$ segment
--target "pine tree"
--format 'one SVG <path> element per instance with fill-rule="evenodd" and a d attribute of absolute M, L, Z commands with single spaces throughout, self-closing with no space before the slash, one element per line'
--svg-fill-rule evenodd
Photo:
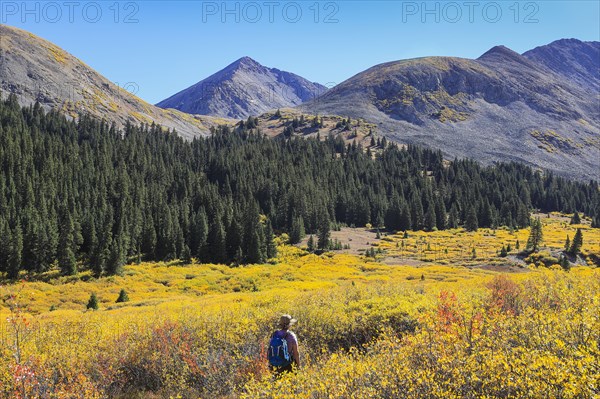
<path fill-rule="evenodd" d="M 400 206 L 400 214 L 398 222 L 398 230 L 402 231 L 406 231 L 411 229 L 412 225 L 410 212 L 406 203 L 402 202 Z"/>
<path fill-rule="evenodd" d="M 238 217 L 235 213 L 231 221 L 226 233 L 226 241 L 227 255 L 228 261 L 232 261 L 236 257 L 238 249 L 240 249 L 242 245 L 243 236 L 242 235 L 242 229 L 237 219 Z"/>
<path fill-rule="evenodd" d="M 473 206 L 469 208 L 466 219 L 465 224 L 465 229 L 468 231 L 477 231 L 479 226 L 478 225 L 478 221 L 475 208 L 474 206 Z"/>
<path fill-rule="evenodd" d="M 9 266 L 8 260 L 10 256 L 12 244 L 12 234 L 7 221 L 0 213 L 0 237 L 2 241 L 8 243 L 5 245 L 0 245 L 0 272 L 8 272 Z"/>
<path fill-rule="evenodd" d="M 516 223 L 517 227 L 522 228 L 528 227 L 530 224 L 531 219 L 530 216 L 527 206 L 521 202 L 520 201 L 518 207 L 517 212 Z"/>
<path fill-rule="evenodd" d="M 190 249 L 188 245 L 186 244 L 184 244 L 181 256 L 181 259 L 184 264 L 191 264 L 192 262 L 192 254 Z"/>
<path fill-rule="evenodd" d="M 289 237 L 290 237 L 290 244 L 296 244 L 300 242 L 304 238 L 305 234 L 305 230 L 303 218 L 299 216 L 294 218 L 293 217 L 292 226 Z"/>
<path fill-rule="evenodd" d="M 564 250 L 565 252 L 569 252 L 571 247 L 571 244 L 569 235 L 568 234 L 565 243 Z"/>
<path fill-rule="evenodd" d="M 310 235 L 308 240 L 307 243 L 307 250 L 310 252 L 314 252 L 315 250 L 315 243 L 313 235 Z"/>
<path fill-rule="evenodd" d="M 321 219 L 319 223 L 318 234 L 318 241 L 317 243 L 318 249 L 325 250 L 329 249 L 330 229 L 330 223 L 327 215 L 324 211 L 321 215 Z"/>
<path fill-rule="evenodd" d="M 7 274 L 8 279 L 14 279 L 18 278 L 21 267 L 22 261 L 23 241 L 23 237 L 20 225 L 17 225 L 12 231 L 9 240 L 7 262 L 6 268 Z"/>
<path fill-rule="evenodd" d="M 423 229 L 424 213 L 423 208 L 420 197 L 415 193 L 412 198 L 411 203 L 411 214 L 412 230 L 417 231 Z"/>
<path fill-rule="evenodd" d="M 259 264 L 264 262 L 266 258 L 266 250 L 264 233 L 264 229 L 260 221 L 260 217 L 257 205 L 253 203 L 246 210 L 244 218 L 245 225 L 245 229 L 243 246 L 243 250 L 246 262 L 249 263 Z"/>
<path fill-rule="evenodd" d="M 127 293 L 125 290 L 126 289 L 121 289 L 118 297 L 116 301 L 116 303 L 121 303 L 130 301 Z"/>
<path fill-rule="evenodd" d="M 227 258 L 226 248 L 225 241 L 225 234 L 222 222 L 220 217 L 216 217 L 209 229 L 207 249 L 207 257 L 206 261 L 210 262 L 219 263 L 225 263 Z"/>
<path fill-rule="evenodd" d="M 125 256 L 123 246 L 119 239 L 115 237 L 112 241 L 110 248 L 110 255 L 107 261 L 105 270 L 108 275 L 122 275 L 123 271 L 123 267 L 125 262 Z"/>
<path fill-rule="evenodd" d="M 199 260 L 203 262 L 207 262 L 209 257 L 208 250 L 208 235 L 209 231 L 206 212 L 202 207 L 198 212 L 195 219 L 194 232 L 194 236 L 193 236 L 195 244 L 193 248 L 196 256 Z"/>
<path fill-rule="evenodd" d="M 98 300 L 95 293 L 92 293 L 86 306 L 86 309 L 98 310 L 99 307 Z"/>
<path fill-rule="evenodd" d="M 575 255 L 575 256 L 579 254 L 582 246 L 583 244 L 583 235 L 581 229 L 582 228 L 578 228 L 572 242 L 569 252 L 571 255 Z"/>
<path fill-rule="evenodd" d="M 580 216 L 578 212 L 575 212 L 572 218 L 571 219 L 570 224 L 572 225 L 577 224 L 581 224 L 581 220 Z"/>
<path fill-rule="evenodd" d="M 543 240 L 542 222 L 539 217 L 534 220 L 531 224 L 530 234 L 527 242 L 526 249 L 532 252 L 537 252 Z"/>
<path fill-rule="evenodd" d="M 77 248 L 74 235 L 74 226 L 69 212 L 65 208 L 62 212 L 60 233 L 59 235 L 58 258 L 59 266 L 63 275 L 73 275 L 77 273 L 77 263 L 75 255 Z"/>
<path fill-rule="evenodd" d="M 439 230 L 443 230 L 447 228 L 447 215 L 445 205 L 443 200 L 441 196 L 437 196 L 435 202 L 436 225 Z"/>
<path fill-rule="evenodd" d="M 571 268 L 570 263 L 568 259 L 565 255 L 561 255 L 560 262 L 561 267 L 566 271 L 570 271 Z"/>
<path fill-rule="evenodd" d="M 454 205 L 449 213 L 447 227 L 453 229 L 454 229 L 458 228 L 459 224 L 459 216 L 457 208 Z"/>
<path fill-rule="evenodd" d="M 270 220 L 267 220 L 265 231 L 266 254 L 266 259 L 274 259 L 277 255 L 277 248 L 274 241 L 274 235 L 272 227 Z"/>
<path fill-rule="evenodd" d="M 425 227 L 426 231 L 432 231 L 437 228 L 436 223 L 436 216 L 434 208 L 431 203 L 425 215 Z"/>
<path fill-rule="evenodd" d="M 508 252 L 505 246 L 503 245 L 500 252 L 500 257 L 506 257 L 508 256 Z"/>

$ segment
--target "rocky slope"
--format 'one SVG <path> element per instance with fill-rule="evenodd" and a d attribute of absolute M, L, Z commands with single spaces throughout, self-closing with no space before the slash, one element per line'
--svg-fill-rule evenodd
<path fill-rule="evenodd" d="M 326 87 L 309 81 L 297 75 L 287 72 L 272 68 L 268 68 L 248 57 L 243 57 L 211 76 L 157 104 L 159 107 L 176 109 L 185 113 L 218 116 L 239 119 L 255 116 L 270 110 L 298 105 L 308 100 L 313 99 L 326 91 Z"/>
<path fill-rule="evenodd" d="M 597 94 L 600 89 L 600 42 L 584 42 L 574 39 L 562 39 L 543 46 L 541 46 L 524 53 L 523 56 L 531 60 L 543 65 L 557 74 L 585 88 L 589 88 Z"/>
<path fill-rule="evenodd" d="M 449 157 L 470 157 L 486 162 L 515 160 L 577 178 L 600 178 L 600 110 L 598 106 L 598 91 L 580 84 L 580 79 L 569 79 L 564 76 L 571 74 L 580 77 L 584 72 L 591 73 L 584 53 L 580 72 L 567 72 L 579 69 L 577 45 L 571 51 L 571 65 L 561 64 L 561 56 L 545 57 L 546 62 L 541 62 L 531 53 L 526 57 L 502 46 L 494 47 L 476 60 L 447 57 L 431 57 L 386 63 L 371 68 L 338 85 L 319 98 L 298 107 L 304 112 L 345 115 L 377 123 L 379 133 L 399 142 L 423 144 L 443 149 Z"/>
<path fill-rule="evenodd" d="M 173 110 L 164 110 L 145 102 L 124 89 L 117 86 L 82 62 L 55 45 L 32 34 L 22 30 L 4 25 L 0 25 L 0 90 L 4 96 L 10 93 L 16 94 L 21 104 L 28 105 L 38 100 L 45 109 L 58 109 L 75 118 L 84 113 L 89 113 L 122 126 L 128 122 L 136 124 L 154 122 L 170 129 L 176 129 L 178 133 L 187 138 L 208 133 L 211 126 L 228 121 L 209 117 L 193 116 Z"/>

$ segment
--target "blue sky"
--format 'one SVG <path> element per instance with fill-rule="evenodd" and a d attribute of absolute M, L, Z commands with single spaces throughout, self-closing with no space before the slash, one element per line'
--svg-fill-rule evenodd
<path fill-rule="evenodd" d="M 476 58 L 494 45 L 503 44 L 519 53 L 564 37 L 585 40 L 600 40 L 600 7 L 597 1 L 326 1 L 132 1 L 59 1 L 45 2 L 0 1 L 0 22 L 27 30 L 53 42 L 76 56 L 111 80 L 136 92 L 144 100 L 155 103 L 208 76 L 243 56 L 249 56 L 267 66 L 289 71 L 330 86 L 340 82 L 365 69 L 381 62 L 432 55 L 444 55 Z"/>

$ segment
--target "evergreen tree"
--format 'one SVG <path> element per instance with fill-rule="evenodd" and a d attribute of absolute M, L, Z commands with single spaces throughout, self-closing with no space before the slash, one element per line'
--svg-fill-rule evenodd
<path fill-rule="evenodd" d="M 8 249 L 6 270 L 7 272 L 7 277 L 10 279 L 17 279 L 19 275 L 19 271 L 21 270 L 22 259 L 23 243 L 23 237 L 20 225 L 17 225 L 12 231 L 10 235 Z"/>
<path fill-rule="evenodd" d="M 571 219 L 570 223 L 571 225 L 576 224 L 581 224 L 581 220 L 580 216 L 578 212 L 575 212 Z"/>
<path fill-rule="evenodd" d="M 565 252 L 569 252 L 571 247 L 571 244 L 569 235 L 568 234 L 565 243 L 564 250 Z"/>
<path fill-rule="evenodd" d="M 113 239 L 110 248 L 110 254 L 107 261 L 105 270 L 108 275 L 122 275 L 123 271 L 123 267 L 125 262 L 125 257 L 123 245 L 118 239 Z"/>
<path fill-rule="evenodd" d="M 226 233 L 226 239 L 227 257 L 229 261 L 234 260 L 238 254 L 238 250 L 241 249 L 243 237 L 242 234 L 242 229 L 237 219 L 237 215 L 234 214 Z M 243 252 L 242 254 L 242 260 L 243 258 Z"/>
<path fill-rule="evenodd" d="M 118 297 L 116 301 L 116 303 L 121 303 L 130 301 L 127 293 L 125 290 L 126 289 L 121 289 Z"/>
<path fill-rule="evenodd" d="M 303 218 L 300 216 L 293 218 L 291 231 L 289 236 L 290 238 L 290 244 L 296 244 L 300 242 L 305 236 L 305 230 Z"/>
<path fill-rule="evenodd" d="M 77 273 L 77 263 L 75 255 L 77 248 L 74 233 L 74 226 L 69 212 L 65 208 L 62 212 L 60 233 L 59 235 L 58 258 L 59 266 L 63 275 L 73 275 Z"/>
<path fill-rule="evenodd" d="M 307 242 L 307 250 L 310 252 L 314 252 L 316 248 L 315 247 L 315 243 L 314 238 L 311 234 Z"/>
<path fill-rule="evenodd" d="M 467 214 L 465 224 L 465 229 L 468 231 L 477 231 L 479 226 L 476 212 L 475 207 L 470 207 Z"/>
<path fill-rule="evenodd" d="M 432 231 L 437 228 L 436 223 L 436 216 L 434 208 L 432 205 L 430 205 L 425 215 L 425 229 L 428 231 Z"/>
<path fill-rule="evenodd" d="M 274 259 L 277 255 L 277 248 L 274 241 L 274 235 L 272 227 L 270 220 L 267 220 L 265 231 L 266 254 L 266 259 Z"/>
<path fill-rule="evenodd" d="M 570 271 L 571 268 L 570 263 L 568 259 L 565 255 L 561 255 L 560 262 L 559 262 L 564 271 Z"/>
<path fill-rule="evenodd" d="M 543 236 L 542 225 L 540 218 L 535 218 L 531 224 L 530 234 L 527 242 L 526 249 L 532 252 L 537 252 L 543 240 Z"/>
<path fill-rule="evenodd" d="M 447 223 L 448 228 L 454 229 L 458 228 L 459 224 L 459 216 L 457 208 L 453 206 L 449 214 L 448 219 L 448 225 Z"/>
<path fill-rule="evenodd" d="M 194 232 L 193 239 L 194 239 L 193 243 L 196 244 L 191 248 L 194 248 L 196 257 L 202 261 L 206 262 L 209 260 L 208 245 L 208 235 L 209 231 L 206 212 L 202 207 L 198 212 L 196 216 L 193 230 Z"/>
<path fill-rule="evenodd" d="M 207 260 L 211 262 L 220 263 L 226 263 L 227 257 L 226 247 L 225 242 L 225 234 L 222 222 L 218 216 L 214 221 L 210 227 L 208 236 L 207 245 Z"/>
<path fill-rule="evenodd" d="M 256 204 L 252 204 L 247 209 L 245 215 L 244 251 L 245 261 L 249 263 L 259 264 L 264 262 L 266 258 L 266 251 L 264 233 L 264 229 L 260 221 L 260 216 Z"/>
<path fill-rule="evenodd" d="M 86 309 L 97 310 L 98 310 L 99 306 L 97 297 L 95 293 L 92 293 L 86 306 Z"/>
<path fill-rule="evenodd" d="M 579 254 L 582 246 L 583 244 L 583 235 L 581 229 L 582 228 L 578 228 L 572 242 L 569 252 L 571 255 L 575 255 L 575 256 Z"/>
<path fill-rule="evenodd" d="M 417 231 L 423 229 L 424 213 L 422 204 L 420 198 L 415 194 L 412 199 L 411 204 L 411 212 L 412 230 Z"/>
<path fill-rule="evenodd" d="M 436 225 L 439 230 L 443 230 L 447 228 L 447 215 L 445 205 L 441 196 L 437 196 L 435 202 Z"/>
<path fill-rule="evenodd" d="M 318 249 L 325 250 L 329 249 L 330 229 L 330 223 L 327 214 L 323 212 L 320 220 L 318 232 L 318 241 L 317 243 Z"/>
<path fill-rule="evenodd" d="M 184 244 L 181 256 L 181 259 L 184 264 L 191 264 L 192 262 L 192 254 L 190 249 L 188 245 L 186 244 Z"/>
<path fill-rule="evenodd" d="M 156 248 L 157 242 L 157 236 L 153 221 L 151 217 L 149 218 L 147 217 L 143 226 L 142 236 L 141 243 L 141 251 L 146 257 L 150 259 L 154 259 L 155 255 Z"/>
<path fill-rule="evenodd" d="M 529 212 L 526 205 L 521 202 L 520 201 L 517 209 L 517 213 L 516 222 L 517 227 L 522 228 L 528 227 L 530 224 L 530 220 L 531 220 Z"/>

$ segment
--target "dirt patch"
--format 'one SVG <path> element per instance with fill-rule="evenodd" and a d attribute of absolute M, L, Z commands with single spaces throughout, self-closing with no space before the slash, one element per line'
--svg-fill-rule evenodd
<path fill-rule="evenodd" d="M 528 269 L 521 266 L 513 265 L 508 265 L 504 264 L 506 265 L 487 265 L 475 266 L 472 268 L 480 268 L 478 269 L 493 271 L 498 272 L 519 273 L 526 272 L 529 270 Z"/>
<path fill-rule="evenodd" d="M 331 241 L 337 240 L 341 242 L 342 246 L 349 245 L 351 249 L 346 249 L 334 252 L 338 253 L 346 253 L 356 255 L 362 255 L 369 248 L 379 243 L 382 239 L 377 239 L 377 234 L 376 230 L 369 230 L 362 228 L 350 228 L 346 227 L 338 231 L 331 231 Z M 298 244 L 299 247 L 306 247 L 309 235 Z M 313 239 L 317 240 L 317 236 L 315 234 Z"/>
<path fill-rule="evenodd" d="M 425 262 L 415 259 L 408 258 L 395 256 L 390 256 L 383 259 L 381 263 L 392 266 L 410 266 L 417 267 L 430 263 Z"/>

